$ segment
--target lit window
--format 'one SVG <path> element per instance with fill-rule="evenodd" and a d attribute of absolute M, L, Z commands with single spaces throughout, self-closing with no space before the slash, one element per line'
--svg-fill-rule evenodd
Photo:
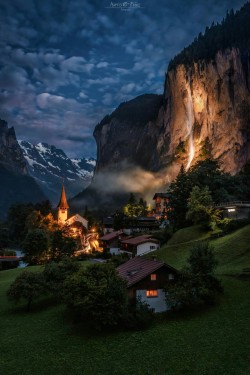
<path fill-rule="evenodd" d="M 157 277 L 156 274 L 151 274 L 151 281 L 155 281 Z"/>
<path fill-rule="evenodd" d="M 154 297 L 158 297 L 158 290 L 147 290 L 146 292 L 146 296 L 149 298 Z"/>

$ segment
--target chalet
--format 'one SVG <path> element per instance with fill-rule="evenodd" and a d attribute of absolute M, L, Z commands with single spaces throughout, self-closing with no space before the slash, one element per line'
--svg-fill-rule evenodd
<path fill-rule="evenodd" d="M 170 193 L 155 193 L 153 199 L 155 202 L 155 212 L 156 218 L 161 219 L 159 218 L 164 217 L 166 220 L 167 218 L 167 213 L 169 209 L 168 206 L 168 204 L 170 200 Z"/>
<path fill-rule="evenodd" d="M 250 203 L 249 201 L 243 202 L 245 201 L 232 201 L 234 202 L 229 202 L 221 203 L 215 207 L 218 209 L 220 209 L 222 214 L 223 218 L 227 218 L 237 220 L 245 219 L 249 219 L 250 217 Z"/>
<path fill-rule="evenodd" d="M 106 250 L 110 251 L 111 254 L 119 254 L 120 252 L 120 245 L 122 240 L 128 236 L 121 230 L 117 230 L 119 231 L 114 231 L 110 233 L 108 233 L 98 239 L 102 242 L 100 243 L 103 249 Z"/>
<path fill-rule="evenodd" d="M 177 275 L 177 271 L 172 267 L 158 260 L 149 260 L 142 257 L 138 257 L 131 259 L 117 268 L 119 275 L 127 281 L 127 285 L 128 297 L 132 304 L 138 297 L 142 302 L 146 302 L 154 312 L 162 312 L 169 309 L 166 300 L 165 291 L 170 283 L 173 283 Z"/>
<path fill-rule="evenodd" d="M 130 233 L 139 232 L 145 232 L 159 229 L 160 223 L 155 217 L 138 217 L 136 218 L 128 218 L 128 219 L 124 221 L 124 229 Z"/>
<path fill-rule="evenodd" d="M 141 256 L 141 255 L 149 253 L 156 250 L 160 247 L 160 243 L 157 239 L 153 238 L 149 235 L 136 236 L 138 237 L 128 238 L 121 241 L 121 251 L 127 252 L 128 253 L 132 255 L 130 256 Z"/>
<path fill-rule="evenodd" d="M 114 231 L 113 226 L 114 221 L 113 217 L 109 217 L 111 216 L 107 217 L 106 217 L 102 219 L 102 221 L 103 233 L 106 234 L 110 232 Z"/>

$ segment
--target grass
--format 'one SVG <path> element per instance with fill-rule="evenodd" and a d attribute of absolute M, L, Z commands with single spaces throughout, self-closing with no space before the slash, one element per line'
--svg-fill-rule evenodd
<path fill-rule="evenodd" d="M 211 244 L 214 248 L 214 252 L 219 264 L 218 263 L 217 273 L 225 275 L 237 275 L 241 274 L 244 268 L 250 268 L 250 225 L 248 225 L 228 235 L 210 241 Z M 169 242 L 157 252 L 158 257 L 178 269 L 184 266 L 191 249 L 196 242 L 202 240 L 207 239 L 209 240 L 209 232 L 205 232 L 198 227 L 189 227 L 176 232 Z"/>
<path fill-rule="evenodd" d="M 218 304 L 202 311 L 186 312 L 185 315 L 177 314 L 162 318 L 146 331 L 136 332 L 119 332 L 102 335 L 90 335 L 83 331 L 81 327 L 73 324 L 66 314 L 64 305 L 38 304 L 29 315 L 22 310 L 15 310 L 6 299 L 6 291 L 9 285 L 22 270 L 19 269 L 0 272 L 0 320 L 1 324 L 0 357 L 0 372 L 6 375 L 102 375 L 110 374 L 129 375 L 248 375 L 250 366 L 250 282 L 232 277 L 221 277 L 225 292 Z M 241 268 L 246 260 L 249 241 L 249 226 L 227 236 L 213 241 L 221 262 L 224 258 L 225 263 L 220 265 L 221 269 L 225 268 L 234 272 Z M 186 230 L 188 241 L 183 247 L 184 232 L 175 235 L 179 238 L 173 238 L 170 245 L 161 251 L 168 260 L 170 254 L 176 265 L 182 263 L 187 255 L 187 248 L 197 238 Z M 205 233 L 200 233 L 199 238 L 204 238 Z M 191 232 L 198 230 L 192 227 Z"/>

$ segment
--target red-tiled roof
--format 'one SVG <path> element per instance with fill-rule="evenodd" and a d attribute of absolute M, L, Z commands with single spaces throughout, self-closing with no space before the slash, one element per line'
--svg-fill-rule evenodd
<path fill-rule="evenodd" d="M 159 243 L 159 241 L 153 238 L 152 239 L 150 235 L 141 235 L 136 237 L 123 240 L 122 243 L 124 243 L 132 245 L 138 245 L 146 242 L 150 242 Z"/>
<path fill-rule="evenodd" d="M 128 287 L 129 287 L 135 284 L 139 281 L 143 279 L 147 276 L 154 272 L 158 269 L 162 267 L 167 267 L 175 271 L 176 271 L 173 267 L 169 266 L 163 262 L 156 260 L 150 260 L 140 257 L 136 257 L 132 259 L 131 259 L 117 268 L 119 275 L 123 278 L 127 280 L 127 283 Z"/>
<path fill-rule="evenodd" d="M 107 234 L 101 237 L 100 240 L 107 241 L 108 241 L 120 236 L 120 235 L 124 233 L 120 230 L 119 231 L 115 231 Z"/>

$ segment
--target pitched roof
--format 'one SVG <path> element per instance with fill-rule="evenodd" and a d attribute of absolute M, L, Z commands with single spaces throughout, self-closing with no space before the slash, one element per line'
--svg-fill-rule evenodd
<path fill-rule="evenodd" d="M 138 245 L 147 242 L 152 242 L 159 243 L 159 241 L 157 239 L 153 238 L 149 235 L 141 235 L 136 237 L 123 240 L 122 243 L 124 243 L 132 245 Z"/>
<path fill-rule="evenodd" d="M 162 267 L 167 267 L 175 271 L 177 271 L 172 267 L 170 266 L 165 263 L 158 260 L 149 260 L 139 256 L 134 258 L 133 258 L 116 268 L 118 272 L 121 277 L 127 280 L 127 286 L 129 287 L 135 284 L 157 270 Z"/>
<path fill-rule="evenodd" d="M 68 209 L 69 207 L 67 202 L 65 190 L 64 185 L 62 185 L 62 188 L 60 200 L 57 206 L 58 208 L 63 209 Z"/>
<path fill-rule="evenodd" d="M 120 236 L 122 233 L 123 235 L 123 231 L 121 230 L 117 231 L 114 231 L 103 236 L 98 239 L 105 241 L 108 241 Z"/>
<path fill-rule="evenodd" d="M 154 201 L 157 197 L 164 198 L 170 198 L 171 194 L 169 193 L 155 193 L 153 199 Z"/>

